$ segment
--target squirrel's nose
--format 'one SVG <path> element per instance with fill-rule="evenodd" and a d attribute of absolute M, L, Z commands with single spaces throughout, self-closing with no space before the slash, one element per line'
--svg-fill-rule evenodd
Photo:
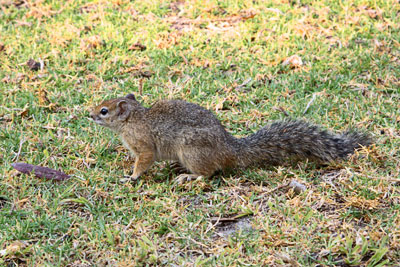
<path fill-rule="evenodd" d="M 91 114 L 88 116 L 93 119 L 94 121 L 96 117 L 96 115 L 92 114 Z"/>

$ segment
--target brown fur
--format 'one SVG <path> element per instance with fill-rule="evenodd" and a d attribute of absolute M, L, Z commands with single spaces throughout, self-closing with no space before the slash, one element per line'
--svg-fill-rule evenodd
<path fill-rule="evenodd" d="M 95 122 L 111 129 L 120 135 L 124 144 L 136 157 L 134 172 L 132 178 L 136 179 L 151 166 L 154 161 L 163 160 L 179 161 L 181 165 L 194 174 L 198 175 L 209 176 L 218 170 L 233 167 L 246 167 L 253 164 L 279 164 L 290 158 L 309 159 L 326 162 L 345 157 L 354 152 L 357 147 L 370 145 L 372 142 L 368 135 L 352 132 L 337 134 L 322 130 L 318 127 L 302 121 L 278 121 L 266 126 L 254 134 L 244 138 L 236 138 L 229 134 L 213 113 L 195 104 L 177 100 L 167 100 L 159 101 L 150 108 L 143 107 L 135 98 L 132 93 L 127 96 L 109 100 L 92 109 L 91 116 Z M 103 108 L 107 109 L 107 115 L 101 114 Z"/>

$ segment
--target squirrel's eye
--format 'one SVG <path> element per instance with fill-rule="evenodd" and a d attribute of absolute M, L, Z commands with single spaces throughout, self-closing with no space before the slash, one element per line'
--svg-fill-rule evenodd
<path fill-rule="evenodd" d="M 108 109 L 106 108 L 102 108 L 100 111 L 100 112 L 102 115 L 106 115 L 108 113 Z"/>

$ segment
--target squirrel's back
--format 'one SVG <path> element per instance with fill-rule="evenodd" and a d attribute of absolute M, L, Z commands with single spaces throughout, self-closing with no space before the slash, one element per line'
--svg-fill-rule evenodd
<path fill-rule="evenodd" d="M 213 113 L 206 109 L 196 104 L 180 100 L 163 100 L 156 103 L 149 109 L 144 118 L 150 125 L 150 131 L 158 137 L 163 137 L 167 136 L 174 142 L 178 137 L 183 138 L 188 137 L 191 133 L 208 132 L 210 136 L 227 137 L 234 139 L 225 129 L 224 127 Z"/>
<path fill-rule="evenodd" d="M 187 102 L 182 100 L 162 100 L 154 104 L 149 110 L 146 115 L 146 119 L 152 126 L 154 128 L 168 127 L 168 130 L 179 130 L 183 128 L 211 128 L 215 130 L 217 128 L 223 131 L 225 131 L 223 126 L 213 113 L 206 109 L 196 104 Z"/>

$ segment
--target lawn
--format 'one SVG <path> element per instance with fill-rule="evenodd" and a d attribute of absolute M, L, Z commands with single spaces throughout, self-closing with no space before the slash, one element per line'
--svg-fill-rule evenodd
<path fill-rule="evenodd" d="M 393 0 L 315 1 L 309 0 L 223 1 L 132 1 L 116 0 L 110 1 L 0 0 L 0 266 L 184 266 L 400 266 L 400 2 Z M 120 178 L 130 174 L 134 160 L 114 133 L 88 120 L 90 108 L 106 99 L 133 93 L 147 107 L 161 99 L 184 99 L 212 110 L 232 134 L 244 137 L 271 121 L 288 118 L 299 118 L 321 125 L 333 131 L 355 128 L 371 133 L 377 144 L 360 150 L 351 158 L 321 166 L 307 162 L 218 173 L 213 178 L 197 180 L 178 185 L 174 182 L 176 175 L 168 162 L 158 162 L 136 182 L 121 185 Z M 20 174 L 10 166 L 14 161 L 49 167 L 69 174 L 73 178 L 60 182 L 38 178 L 31 174 Z M 298 193 L 286 185 L 293 180 L 303 185 L 307 189 Z"/>

